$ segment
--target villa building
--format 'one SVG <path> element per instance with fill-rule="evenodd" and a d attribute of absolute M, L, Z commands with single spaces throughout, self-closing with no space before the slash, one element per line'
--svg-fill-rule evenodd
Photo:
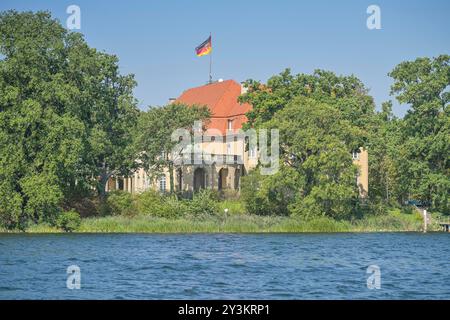
<path fill-rule="evenodd" d="M 258 165 L 258 152 L 256 148 L 248 146 L 248 138 L 238 133 L 247 119 L 245 115 L 251 109 L 251 105 L 238 102 L 238 97 L 245 92 L 245 87 L 233 80 L 220 81 L 187 90 L 176 99 L 171 99 L 168 103 L 182 103 L 188 105 L 207 105 L 211 112 L 211 118 L 207 126 L 206 132 L 201 132 L 201 139 L 197 146 L 201 152 L 193 154 L 200 154 L 200 158 L 189 161 L 181 161 L 174 169 L 174 186 L 176 191 L 191 193 L 203 188 L 207 188 L 225 192 L 234 193 L 239 192 L 241 177 Z M 152 188 L 163 192 L 170 191 L 168 170 L 156 180 L 150 178 L 144 169 L 138 169 L 132 176 L 124 178 L 114 177 L 109 180 L 107 186 L 107 191 L 118 190 L 123 190 L 133 193 L 139 193 Z M 368 155 L 366 150 L 361 149 L 353 154 L 353 161 L 360 167 L 357 183 L 363 197 L 367 195 L 368 187 Z"/>

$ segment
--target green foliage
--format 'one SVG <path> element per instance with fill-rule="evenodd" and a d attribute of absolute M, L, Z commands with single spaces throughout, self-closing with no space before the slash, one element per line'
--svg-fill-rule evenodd
<path fill-rule="evenodd" d="M 351 153 L 357 146 L 363 135 L 360 129 L 342 116 L 340 111 L 334 107 L 310 98 L 296 97 L 287 103 L 285 107 L 274 114 L 271 120 L 264 125 L 270 128 L 280 129 L 280 171 L 274 175 L 262 177 L 257 173 L 251 174 L 243 179 L 242 188 L 242 196 L 250 213 L 266 215 L 273 214 L 284 215 L 291 214 L 305 216 L 318 216 L 325 215 L 335 218 L 342 218 L 352 213 L 352 209 L 359 198 L 356 183 L 356 167 L 352 164 Z"/>
<path fill-rule="evenodd" d="M 54 179 L 52 179 L 51 175 L 42 174 L 24 177 L 21 181 L 21 187 L 24 196 L 28 199 L 24 208 L 24 213 L 34 222 L 49 221 L 53 221 L 60 209 L 59 205 L 62 198 L 62 193 Z"/>
<path fill-rule="evenodd" d="M 243 198 L 250 213 L 269 215 L 274 214 L 286 215 L 290 214 L 306 217 L 313 217 L 325 215 L 335 218 L 343 218 L 351 215 L 358 200 L 356 181 L 357 168 L 352 164 L 351 153 L 367 143 L 368 136 L 367 131 L 375 114 L 373 100 L 360 80 L 353 76 L 338 76 L 329 71 L 317 70 L 311 75 L 301 74 L 291 75 L 290 70 L 286 71 L 269 79 L 266 85 L 252 80 L 247 81 L 248 93 L 242 96 L 239 100 L 253 104 L 253 109 L 247 114 L 249 127 L 278 129 L 280 133 L 280 172 L 273 176 L 261 177 L 251 175 L 243 180 Z"/>
<path fill-rule="evenodd" d="M 300 197 L 289 207 L 291 214 L 305 218 L 308 218 L 320 216 L 327 216 L 338 220 L 345 218 L 349 218 L 355 211 L 357 200 L 357 194 L 353 185 L 349 185 L 330 182 L 313 187 L 310 193 L 304 197 Z"/>
<path fill-rule="evenodd" d="M 394 117 L 392 113 L 392 101 L 382 103 L 382 110 L 373 118 L 368 131 L 369 135 L 368 148 L 370 153 L 369 158 L 369 195 L 371 202 L 378 205 L 382 205 L 380 201 L 384 202 L 384 205 L 395 205 L 396 202 L 401 203 L 405 200 L 405 184 L 398 172 L 398 165 L 402 161 L 399 155 L 399 147 L 402 143 L 401 131 L 402 127 L 402 121 Z"/>
<path fill-rule="evenodd" d="M 189 201 L 188 208 L 188 214 L 189 214 L 195 217 L 199 217 L 207 215 L 213 215 L 218 213 L 219 209 L 217 195 L 214 191 L 206 189 L 202 189 L 193 195 L 193 199 Z"/>
<path fill-rule="evenodd" d="M 389 74 L 394 80 L 391 90 L 400 103 L 408 103 L 411 107 L 404 118 L 401 133 L 402 142 L 399 146 L 399 160 L 397 167 L 402 183 L 406 186 L 404 193 L 409 194 L 411 198 L 425 202 L 430 204 L 431 208 L 445 212 L 450 209 L 450 121 L 450 55 L 442 55 L 435 58 L 419 58 L 414 61 L 402 62 Z"/>
<path fill-rule="evenodd" d="M 241 198 L 245 205 L 247 212 L 251 214 L 262 215 L 288 215 L 288 206 L 296 197 L 298 193 L 300 179 L 295 170 L 286 166 L 282 166 L 279 172 L 273 175 L 262 176 L 258 170 L 254 170 L 242 178 L 241 185 Z"/>
<path fill-rule="evenodd" d="M 81 223 L 81 219 L 79 213 L 73 210 L 71 210 L 66 212 L 62 212 L 58 217 L 56 221 L 56 225 L 61 229 L 66 232 L 70 232 L 74 231 L 79 228 L 79 227 Z"/>
<path fill-rule="evenodd" d="M 217 194 L 213 191 L 209 190 L 202 190 L 197 193 L 195 193 L 192 200 L 179 199 L 174 195 L 163 195 L 153 190 L 149 190 L 134 197 L 129 193 L 120 191 L 111 193 L 108 197 L 107 202 L 110 214 L 115 215 L 129 216 L 137 214 L 144 216 L 167 218 L 171 219 L 184 216 L 188 216 L 199 217 L 218 214 L 220 210 Z"/>
<path fill-rule="evenodd" d="M 138 111 L 132 92 L 135 85 L 132 75 L 120 76 L 117 57 L 100 52 L 88 46 L 81 34 L 67 31 L 58 20 L 52 18 L 48 12 L 25 12 L 7 11 L 0 14 L 0 190 L 1 198 L 0 221 L 6 228 L 23 228 L 28 222 L 53 221 L 60 210 L 63 202 L 75 194 L 88 193 L 96 186 L 100 195 L 104 195 L 105 184 L 111 174 L 124 174 L 133 168 L 135 157 L 130 147 L 132 138 L 130 130 L 136 124 Z"/>
<path fill-rule="evenodd" d="M 170 219 L 161 217 L 139 216 L 131 218 L 119 216 L 83 219 L 79 232 L 150 232 L 167 233 L 224 232 L 254 232 L 258 233 L 267 232 L 275 233 L 296 232 L 366 232 L 395 231 L 420 231 L 422 227 L 422 222 L 416 219 L 414 215 L 388 213 L 380 216 L 368 216 L 354 221 L 342 220 L 337 220 L 327 217 L 317 217 L 306 220 L 296 217 L 274 216 L 239 215 L 228 215 L 227 217 L 205 216 L 201 219 L 192 219 L 185 217 Z M 46 228 L 44 232 L 49 232 Z"/>
<path fill-rule="evenodd" d="M 144 215 L 149 215 L 160 216 L 161 209 L 164 205 L 164 201 L 163 196 L 159 193 L 153 190 L 147 190 L 137 196 L 137 207 L 139 214 Z"/>
<path fill-rule="evenodd" d="M 132 194 L 122 191 L 114 191 L 108 195 L 107 199 L 107 203 L 109 210 L 110 214 L 115 215 L 122 215 L 131 216 L 136 214 L 137 210 Z"/>
<path fill-rule="evenodd" d="M 367 119 L 371 117 L 374 111 L 374 106 L 373 99 L 367 94 L 368 90 L 360 80 L 354 76 L 339 76 L 330 71 L 320 70 L 316 70 L 311 74 L 302 74 L 292 75 L 289 68 L 285 71 L 272 77 L 264 84 L 254 80 L 249 80 L 244 83 L 248 88 L 248 93 L 240 97 L 240 102 L 247 102 L 253 105 L 252 110 L 247 114 L 248 120 L 248 127 L 258 127 L 264 126 L 266 122 L 271 120 L 275 113 L 283 109 L 296 97 L 306 97 L 326 104 L 335 106 L 340 112 L 342 117 L 356 125 L 364 127 L 367 122 Z"/>
<path fill-rule="evenodd" d="M 148 190 L 138 196 L 137 201 L 138 210 L 141 215 L 151 216 L 158 217 L 173 218 L 178 217 L 184 215 L 187 211 L 187 202 L 180 200 L 178 200 L 176 196 L 172 195 L 168 195 L 164 196 L 157 192 L 152 190 Z"/>
<path fill-rule="evenodd" d="M 165 195 L 164 198 L 163 206 L 159 215 L 160 216 L 170 218 L 174 218 L 186 215 L 189 209 L 189 201 L 182 200 L 178 199 L 175 195 Z"/>
<path fill-rule="evenodd" d="M 20 194 L 16 192 L 10 187 L 8 182 L 4 181 L 0 181 L 0 227 L 3 227 L 7 229 L 23 229 L 25 226 L 25 217 L 22 210 L 22 204 L 23 200 Z"/>
<path fill-rule="evenodd" d="M 242 215 L 247 213 L 246 210 L 244 202 L 241 200 L 223 200 L 218 203 L 218 213 L 220 214 L 233 215 Z M 227 210 L 226 214 L 225 210 Z"/>

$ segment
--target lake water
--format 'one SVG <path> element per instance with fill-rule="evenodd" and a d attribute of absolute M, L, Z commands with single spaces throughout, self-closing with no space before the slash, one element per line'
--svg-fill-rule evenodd
<path fill-rule="evenodd" d="M 0 234 L 0 299 L 450 299 L 450 233 L 378 233 L 364 234 L 342 233 L 338 234 L 169 234 L 66 234 L 44 235 Z M 67 289 L 67 268 L 71 265 L 77 265 L 80 269 L 81 289 Z M 371 264 L 380 269 L 380 289 L 368 289 L 367 279 L 372 276 L 370 284 L 376 284 L 377 273 L 366 273 Z"/>

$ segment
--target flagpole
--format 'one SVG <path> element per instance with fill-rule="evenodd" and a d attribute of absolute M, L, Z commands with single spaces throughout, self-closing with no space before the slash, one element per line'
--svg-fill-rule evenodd
<path fill-rule="evenodd" d="M 212 81 L 212 42 L 211 33 L 210 31 L 210 36 L 211 48 L 210 57 L 209 74 L 209 82 L 211 85 Z"/>

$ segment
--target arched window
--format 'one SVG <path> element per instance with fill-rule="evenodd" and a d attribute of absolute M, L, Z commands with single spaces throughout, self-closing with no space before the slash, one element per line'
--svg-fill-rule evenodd
<path fill-rule="evenodd" d="M 205 188 L 205 170 L 202 168 L 197 168 L 194 172 L 194 191 L 196 192 L 200 190 Z"/>

